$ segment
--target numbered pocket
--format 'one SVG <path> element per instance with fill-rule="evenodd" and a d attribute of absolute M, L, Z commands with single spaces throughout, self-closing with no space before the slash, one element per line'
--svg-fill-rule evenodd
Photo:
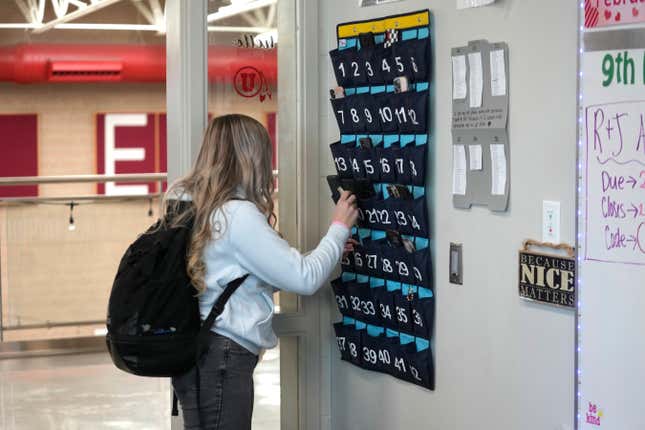
<path fill-rule="evenodd" d="M 336 302 L 340 312 L 345 316 L 351 316 L 351 311 L 349 303 L 349 298 L 348 296 L 341 278 L 338 278 L 330 282 L 331 283 L 335 296 Z"/>
<path fill-rule="evenodd" d="M 366 82 L 365 74 L 361 73 L 361 68 L 357 56 L 359 52 L 355 49 L 347 49 L 341 50 L 335 49 L 329 52 L 329 53 L 338 86 L 346 87 L 353 87 L 358 85 L 357 82 Z"/>
<path fill-rule="evenodd" d="M 429 248 L 425 248 L 411 253 L 412 261 L 412 273 L 413 277 L 410 281 L 411 284 L 422 286 L 431 290 L 433 286 L 432 277 L 432 262 Z"/>
<path fill-rule="evenodd" d="M 414 328 L 413 321 L 411 302 L 411 297 L 407 295 L 403 295 L 401 291 L 398 291 L 394 296 L 395 316 L 398 326 L 398 330 L 407 333 L 413 333 Z"/>
<path fill-rule="evenodd" d="M 396 175 L 396 170 L 395 161 L 396 151 L 398 148 L 392 146 L 387 148 L 379 147 L 375 148 L 376 156 L 378 164 L 380 179 L 381 182 L 390 183 L 395 183 L 397 174 Z"/>
<path fill-rule="evenodd" d="M 386 200 L 389 209 L 392 213 L 397 224 L 397 229 L 403 234 L 425 237 L 429 235 L 427 222 L 428 218 L 425 196 L 412 200 L 404 200 L 391 198 Z"/>
<path fill-rule="evenodd" d="M 410 77 L 416 82 L 428 81 L 429 77 L 429 39 L 417 39 L 399 42 L 393 45 L 393 56 L 395 60 L 398 58 L 404 70 L 403 75 Z"/>
<path fill-rule="evenodd" d="M 416 293 L 411 305 L 413 324 L 413 331 L 414 335 L 422 338 L 429 339 L 432 333 L 434 320 L 434 296 L 421 298 L 419 294 Z"/>
<path fill-rule="evenodd" d="M 383 200 L 378 198 L 373 198 L 369 199 L 359 199 L 358 203 L 359 213 L 362 212 L 365 220 L 366 226 L 370 228 L 382 230 L 392 229 L 396 227 L 396 223 L 394 220 L 390 211 Z"/>
<path fill-rule="evenodd" d="M 383 373 L 389 374 L 393 374 L 393 355 L 392 351 L 394 347 L 395 348 L 398 341 L 396 338 L 389 338 L 382 336 L 378 338 L 379 342 L 377 346 L 377 358 L 378 370 Z"/>
<path fill-rule="evenodd" d="M 361 358 L 361 367 L 367 370 L 381 371 L 381 366 L 379 362 L 379 357 L 378 355 L 381 343 L 381 337 L 372 337 L 367 331 L 363 331 L 362 333 Z"/>
<path fill-rule="evenodd" d="M 399 68 L 393 58 L 393 48 L 391 47 L 385 48 L 384 45 L 377 45 L 373 55 L 382 79 L 384 83 L 391 84 L 395 77 L 400 76 Z"/>
<path fill-rule="evenodd" d="M 414 343 L 409 344 L 404 346 L 406 347 L 402 351 L 403 360 L 407 366 L 407 372 L 401 375 L 403 379 L 421 386 L 432 389 L 434 388 L 434 370 L 431 351 L 429 348 L 419 351 Z"/>
<path fill-rule="evenodd" d="M 363 65 L 368 85 L 380 85 L 385 82 L 382 75 L 381 70 L 381 66 L 376 55 L 376 50 L 373 48 L 364 48 L 359 51 L 358 55 L 360 63 Z"/>
<path fill-rule="evenodd" d="M 355 272 L 354 257 L 353 252 L 348 252 L 343 254 L 341 258 L 341 267 L 343 272 Z"/>
<path fill-rule="evenodd" d="M 381 132 L 386 133 L 392 133 L 397 132 L 398 128 L 397 122 L 395 118 L 391 101 L 392 99 L 393 93 L 379 93 L 373 95 L 373 99 L 378 111 L 378 117 L 380 124 Z"/>
<path fill-rule="evenodd" d="M 372 241 L 368 241 L 361 247 L 362 251 L 362 255 L 365 261 L 366 275 L 374 277 L 382 278 L 379 268 L 379 259 L 381 254 L 381 250 L 377 247 L 376 247 Z"/>
<path fill-rule="evenodd" d="M 360 167 L 361 177 L 376 182 L 380 181 L 380 173 L 375 148 L 368 148 L 356 147 L 353 152 L 356 160 Z"/>
<path fill-rule="evenodd" d="M 350 351 L 348 339 L 348 326 L 344 325 L 341 321 L 337 323 L 333 324 L 334 327 L 337 344 L 341 355 L 341 359 L 345 361 L 351 361 L 350 357 Z"/>
<path fill-rule="evenodd" d="M 352 118 L 348 118 L 347 100 L 350 98 L 344 97 L 342 98 L 330 99 L 334 112 L 339 129 L 342 134 L 353 134 L 354 130 L 354 125 L 351 119 Z"/>
<path fill-rule="evenodd" d="M 339 142 L 332 143 L 330 146 L 335 167 L 339 177 L 342 178 L 352 178 L 351 163 L 351 148 L 349 144 L 343 144 Z"/>
<path fill-rule="evenodd" d="M 406 91 L 408 92 L 399 93 L 392 95 L 390 104 L 393 116 L 397 129 L 400 134 L 423 134 L 427 133 L 428 100 L 428 91 L 423 91 L 419 92 L 413 91 Z"/>
<path fill-rule="evenodd" d="M 381 133 L 382 126 L 380 121 L 379 106 L 377 100 L 372 94 L 362 94 L 357 96 L 356 103 L 357 108 L 361 121 L 361 131 L 370 134 L 377 134 Z"/>
<path fill-rule="evenodd" d="M 394 344 L 391 349 L 393 364 L 392 362 L 391 374 L 395 377 L 404 380 L 410 380 L 411 376 L 410 371 L 410 356 L 416 352 L 416 346 L 412 343 L 402 345 L 398 342 L 399 338 L 392 338 L 396 340 L 398 344 Z"/>
<path fill-rule="evenodd" d="M 361 348 L 362 346 L 361 331 L 355 330 L 353 325 L 344 325 L 342 322 L 334 324 L 334 329 L 335 327 L 337 341 L 341 354 L 341 359 L 360 366 L 361 362 Z"/>
<path fill-rule="evenodd" d="M 352 316 L 360 321 L 372 324 L 378 324 L 378 319 L 375 301 L 371 294 L 369 285 L 366 283 L 356 283 L 353 282 L 344 284 L 345 289 L 348 299 L 348 303 L 350 307 L 350 311 Z"/>
<path fill-rule="evenodd" d="M 387 291 L 385 286 L 382 287 L 372 288 L 372 296 L 376 302 L 379 325 L 392 329 L 396 329 L 398 325 L 396 317 L 393 292 Z"/>
<path fill-rule="evenodd" d="M 415 145 L 409 145 L 401 149 L 402 162 L 401 171 L 401 176 L 397 178 L 397 182 L 405 185 L 424 186 L 425 182 L 425 170 L 427 154 L 427 145 L 413 146 Z"/>

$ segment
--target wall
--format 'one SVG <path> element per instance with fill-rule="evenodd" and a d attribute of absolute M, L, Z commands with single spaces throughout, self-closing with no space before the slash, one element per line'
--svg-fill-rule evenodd
<path fill-rule="evenodd" d="M 319 58 L 326 69 L 321 75 L 320 89 L 321 135 L 321 167 L 320 190 L 321 207 L 331 210 L 328 188 L 323 176 L 334 171 L 327 145 L 338 139 L 338 130 L 328 100 L 328 89 L 336 85 L 326 52 L 335 47 L 335 25 L 342 22 L 430 8 L 433 14 L 434 99 L 433 106 L 434 158 L 431 169 L 434 246 L 436 308 L 435 339 L 436 391 L 431 392 L 383 375 L 367 372 L 340 361 L 331 331 L 331 320 L 339 320 L 329 293 L 325 297 L 328 308 L 323 312 L 325 349 L 331 364 L 331 428 L 335 430 L 400 429 L 451 430 L 565 430 L 573 426 L 574 313 L 521 301 L 517 292 L 517 252 L 524 238 L 541 238 L 542 199 L 562 201 L 562 241 L 574 243 L 575 215 L 577 2 L 509 0 L 498 0 L 494 6 L 457 12 L 454 0 L 433 1 L 410 0 L 377 7 L 359 8 L 356 1 L 321 0 Z M 482 207 L 458 211 L 451 206 L 451 75 L 450 48 L 479 38 L 508 42 L 510 49 L 510 95 L 511 195 L 508 213 L 494 214 Z M 450 242 L 464 243 L 464 286 L 448 284 L 448 251 Z M 327 229 L 327 217 L 321 216 L 321 232 Z"/>
<path fill-rule="evenodd" d="M 126 246 L 154 220 L 147 216 L 148 201 L 130 203 L 117 202 L 101 205 L 83 205 L 74 209 L 77 230 L 72 233 L 67 231 L 69 208 L 61 205 L 15 206 L 0 207 L 0 252 L 6 257 L 0 260 L 0 277 L 2 282 L 3 326 L 10 327 L 58 322 L 97 321 L 105 317 L 105 307 L 116 268 Z M 96 112 L 165 112 L 165 84 L 44 84 L 22 85 L 0 82 L 0 113 L 38 113 L 38 170 L 40 176 L 84 174 L 96 174 Z M 243 99 L 228 85 L 213 82 L 209 89 L 209 111 L 216 116 L 231 112 L 244 112 L 266 124 L 268 112 L 276 112 L 275 98 L 262 103 L 255 99 Z M 5 340 L 28 338 L 72 336 L 91 333 L 88 327 L 84 329 L 73 327 L 64 332 L 59 329 L 7 331 L 4 335 Z M 96 193 L 96 184 L 39 185 L 39 196 L 85 195 Z"/>

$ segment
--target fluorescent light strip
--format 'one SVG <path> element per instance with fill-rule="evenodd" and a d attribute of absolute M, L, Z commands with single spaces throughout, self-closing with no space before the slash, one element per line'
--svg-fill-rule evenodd
<path fill-rule="evenodd" d="M 121 0 L 94 0 L 89 4 L 84 7 L 80 7 L 76 10 L 61 17 L 45 23 L 34 29 L 34 33 L 38 34 L 46 31 L 60 24 L 79 18 L 113 4 L 118 2 Z"/>
<path fill-rule="evenodd" d="M 110 31 L 114 30 L 119 31 L 153 31 L 161 33 L 165 33 L 165 27 L 149 24 L 119 24 L 97 23 L 63 23 L 55 26 L 54 29 L 63 30 L 103 30 Z M 259 33 L 275 32 L 276 28 L 264 27 L 222 26 L 208 26 L 208 32 L 215 32 Z M 37 29 L 42 24 L 22 23 L 0 23 L 0 30 L 5 29 Z"/>
<path fill-rule="evenodd" d="M 208 26 L 208 32 L 227 32 L 250 33 L 264 33 L 273 31 L 277 31 L 277 29 L 268 27 L 254 27 L 224 26 Z"/>
<path fill-rule="evenodd" d="M 243 4 L 238 4 L 236 3 L 229 6 L 224 6 L 219 8 L 217 12 L 208 15 L 206 21 L 210 23 L 219 20 L 231 17 L 242 13 L 247 12 L 268 6 L 272 5 L 277 3 L 277 0 L 257 0 Z"/>
<path fill-rule="evenodd" d="M 107 23 L 103 24 L 83 23 L 65 23 L 61 24 L 57 24 L 54 28 L 59 29 L 88 30 L 109 30 L 144 31 L 150 31 L 165 32 L 165 30 L 162 26 L 147 24 L 111 24 Z"/>

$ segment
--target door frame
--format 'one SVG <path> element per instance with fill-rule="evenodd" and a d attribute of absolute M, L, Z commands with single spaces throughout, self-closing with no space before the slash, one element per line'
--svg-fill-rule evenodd
<path fill-rule="evenodd" d="M 314 248 L 320 240 L 319 199 L 320 170 L 319 161 L 319 109 L 318 0 L 279 0 L 278 13 L 282 16 L 293 16 L 292 20 L 281 19 L 278 48 L 278 112 L 280 212 L 279 217 L 281 234 L 295 247 L 304 252 Z M 199 148 L 207 121 L 208 92 L 207 71 L 207 0 L 166 0 L 167 33 L 166 38 L 167 65 L 168 165 L 169 183 L 188 170 Z M 328 366 L 322 366 L 321 315 L 321 297 L 319 293 L 312 296 L 299 298 L 298 312 L 275 314 L 274 329 L 278 337 L 296 338 L 297 370 L 291 367 L 290 357 L 281 356 L 281 399 L 281 430 L 321 430 L 330 426 L 322 424 L 323 415 L 329 416 L 330 378 Z M 182 425 L 179 420 L 172 420 L 172 429 L 179 429 Z"/>

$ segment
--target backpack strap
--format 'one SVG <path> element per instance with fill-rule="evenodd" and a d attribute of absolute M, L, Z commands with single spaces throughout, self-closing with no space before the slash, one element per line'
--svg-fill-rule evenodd
<path fill-rule="evenodd" d="M 205 423 L 203 412 L 201 406 L 201 390 L 199 362 L 200 357 L 208 350 L 208 336 L 216 318 L 222 313 L 226 304 L 232 295 L 242 284 L 248 276 L 248 274 L 240 278 L 231 281 L 220 295 L 213 306 L 207 318 L 202 324 L 198 334 L 195 365 L 196 371 L 196 392 L 198 411 L 200 426 Z"/>
<path fill-rule="evenodd" d="M 198 336 L 197 359 L 205 352 L 208 339 L 208 335 L 216 319 L 223 311 L 226 304 L 235 291 L 236 291 L 247 278 L 248 274 L 230 282 L 218 298 L 212 308 L 209 314 L 202 324 Z"/>

